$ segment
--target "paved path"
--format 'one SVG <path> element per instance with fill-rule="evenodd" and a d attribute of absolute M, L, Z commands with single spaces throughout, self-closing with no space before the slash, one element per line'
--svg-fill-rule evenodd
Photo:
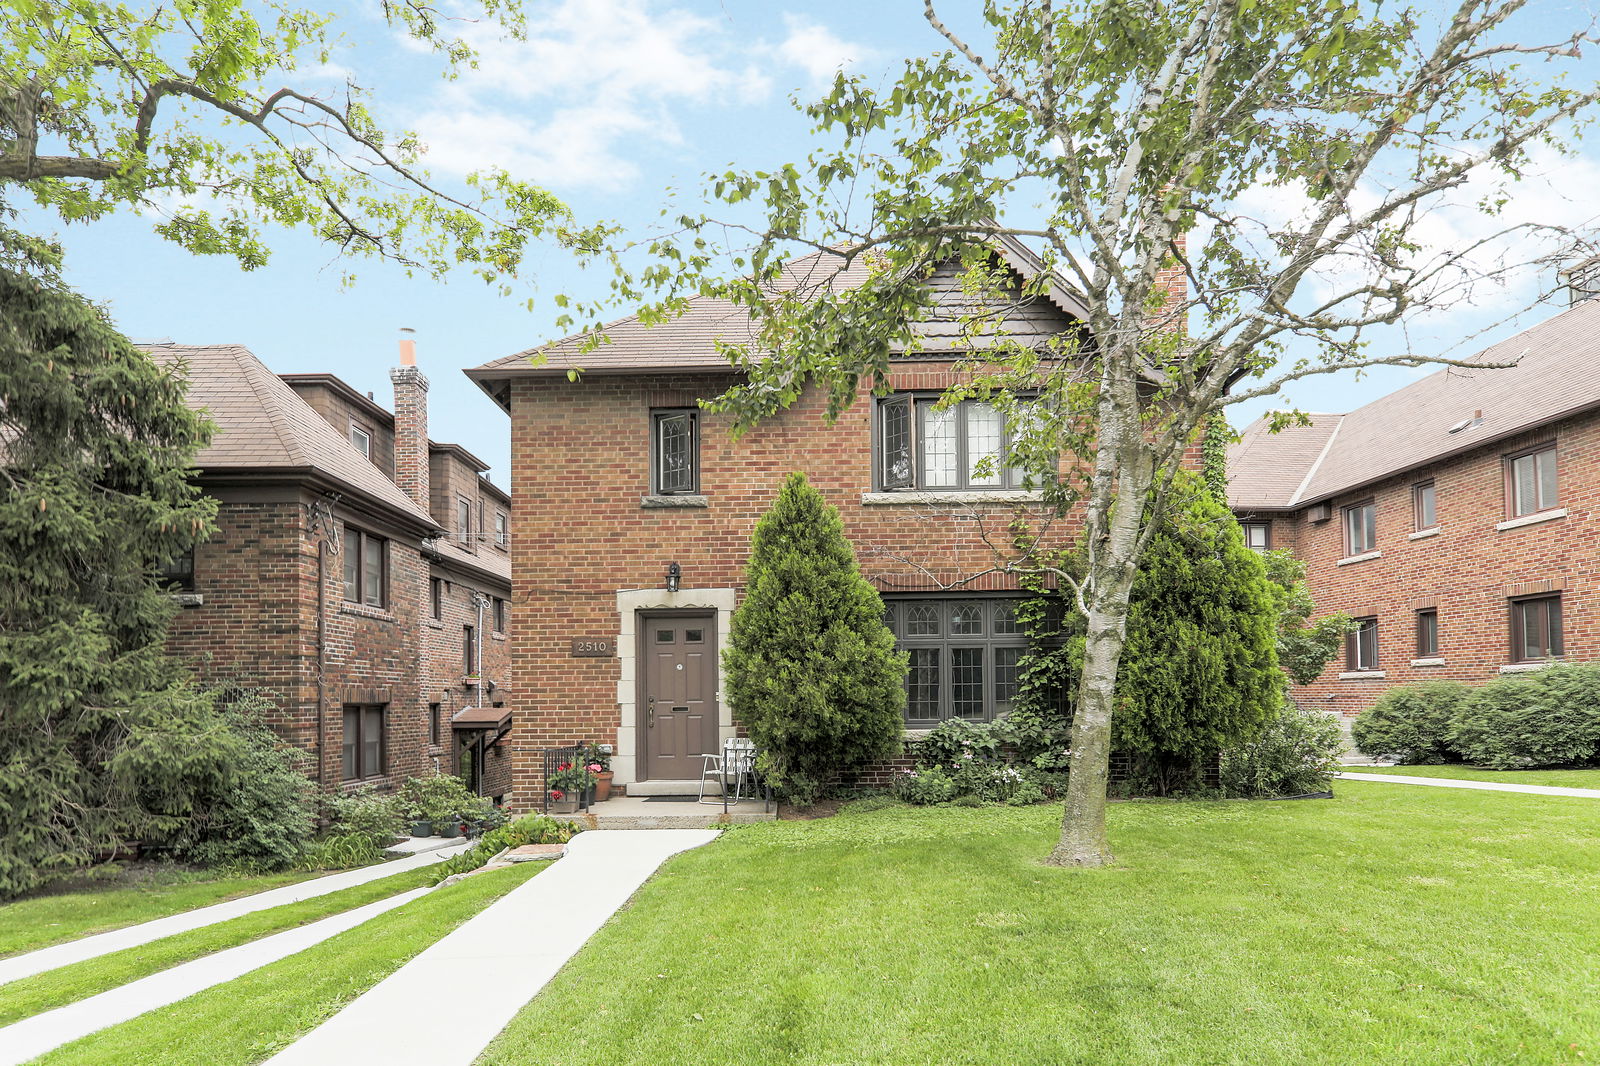
<path fill-rule="evenodd" d="M 404 904 L 432 890 L 424 886 L 355 909 L 185 963 L 106 992 L 0 1028 L 0 1066 L 16 1066 L 64 1044 L 170 1004 L 298 952 Z M 294 989 L 284 989 L 284 996 L 294 995 Z"/>
<path fill-rule="evenodd" d="M 1340 781 L 1359 781 L 1363 780 L 1414 785 L 1533 794 L 1582 797 L 1600 799 L 1600 789 L 1590 789 L 1560 786 L 1527 785 L 1445 778 L 1437 778 L 1367 773 L 1339 774 Z"/>
<path fill-rule="evenodd" d="M 42 972 L 273 907 L 306 900 L 441 861 L 466 849 L 466 840 L 458 845 L 305 881 L 178 914 L 40 949 L 26 954 L 0 960 L 0 985 Z"/>
<path fill-rule="evenodd" d="M 346 1062 L 377 1062 L 389 1066 L 469 1066 L 513 1017 L 670 855 L 710 842 L 718 833 L 708 829 L 634 829 L 583 833 L 569 843 L 566 857 L 491 905 L 351 1003 L 348 1007 L 270 1060 L 268 1066 L 318 1066 Z M 438 1003 L 442 990 L 467 990 L 464 1008 L 453 1012 L 449 1025 L 418 1024 L 418 1004 Z"/>

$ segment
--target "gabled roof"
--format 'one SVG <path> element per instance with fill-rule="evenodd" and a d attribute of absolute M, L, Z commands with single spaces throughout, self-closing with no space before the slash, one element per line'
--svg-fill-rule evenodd
<path fill-rule="evenodd" d="M 582 349 L 590 334 L 582 332 L 466 370 L 465 374 L 503 407 L 508 407 L 508 378 L 527 376 L 563 376 L 571 369 L 590 374 L 617 374 L 661 370 L 683 373 L 731 373 L 736 371 L 717 347 L 719 341 L 739 342 L 754 339 L 748 309 L 717 297 L 690 297 L 684 314 L 649 326 L 633 314 L 602 326 L 607 341 L 588 353 Z M 849 258 L 835 252 L 818 251 L 787 262 L 773 287 L 778 291 L 817 287 L 844 292 L 865 283 L 870 274 L 865 255 Z M 994 242 L 995 255 L 1023 281 L 1031 281 L 1044 270 L 1041 261 L 1017 239 L 1004 235 Z M 1053 273 L 1045 279 L 1043 298 L 1059 312 L 1082 321 L 1088 314 L 1081 302 Z M 924 350 L 931 352 L 952 351 L 951 331 L 932 328 L 923 331 Z M 961 304 L 960 298 L 940 301 L 944 307 Z M 530 360 L 543 356 L 538 367 Z"/>
<path fill-rule="evenodd" d="M 252 353 L 242 345 L 193 346 L 170 344 L 144 347 L 157 362 L 168 366 L 181 362 L 187 366 L 187 403 L 193 408 L 205 411 L 218 427 L 212 439 L 195 459 L 203 474 L 297 474 L 318 476 L 424 530 L 439 529 L 438 524 Z"/>
<path fill-rule="evenodd" d="M 1266 434 L 1262 422 L 1252 425 L 1229 453 L 1230 501 L 1240 508 L 1286 509 L 1302 507 L 1533 429 L 1600 405 L 1600 300 L 1587 300 L 1474 356 L 1466 367 L 1447 367 L 1341 417 L 1320 415 L 1312 427 L 1298 427 L 1277 435 Z M 1304 461 L 1324 432 L 1322 455 L 1308 464 Z M 1294 469 L 1301 469 L 1301 481 L 1291 490 L 1287 489 Z M 1320 420 L 1337 417 L 1331 428 Z"/>

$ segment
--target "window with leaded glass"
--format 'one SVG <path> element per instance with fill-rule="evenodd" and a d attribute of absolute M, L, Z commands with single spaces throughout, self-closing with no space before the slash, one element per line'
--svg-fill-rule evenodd
<path fill-rule="evenodd" d="M 652 493 L 660 495 L 697 494 L 699 490 L 698 473 L 698 411 L 691 409 L 677 410 L 660 410 L 652 412 L 652 471 Z"/>
<path fill-rule="evenodd" d="M 1015 429 L 996 405 L 972 399 L 941 408 L 935 395 L 898 394 L 879 401 L 876 476 L 880 489 L 967 490 L 998 490 L 1022 488 L 1025 484 L 1024 472 L 1011 455 Z"/>
<path fill-rule="evenodd" d="M 1028 639 L 1016 617 L 1017 598 L 1009 597 L 942 598 L 905 596 L 886 598 L 886 621 L 908 656 L 906 720 L 909 726 L 926 727 L 951 718 L 985 722 L 1008 710 L 1016 697 L 1020 662 L 1028 647 Z"/>

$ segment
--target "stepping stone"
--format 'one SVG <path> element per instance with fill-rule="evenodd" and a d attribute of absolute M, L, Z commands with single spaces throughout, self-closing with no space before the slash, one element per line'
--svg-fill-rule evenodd
<path fill-rule="evenodd" d="M 551 860 L 561 858 L 566 852 L 566 844 L 528 844 L 510 850 L 501 857 L 505 861 L 514 863 Z"/>

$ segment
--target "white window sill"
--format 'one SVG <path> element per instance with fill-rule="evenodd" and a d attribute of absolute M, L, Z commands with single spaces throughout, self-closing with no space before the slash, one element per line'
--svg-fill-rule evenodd
<path fill-rule="evenodd" d="M 172 592 L 168 594 L 171 601 L 182 607 L 200 606 L 204 604 L 204 595 L 199 593 L 179 591 L 181 592 Z"/>
<path fill-rule="evenodd" d="M 1499 523 L 1495 527 L 1498 532 L 1543 523 L 1549 521 L 1566 517 L 1569 512 L 1564 507 L 1531 514 Z"/>
<path fill-rule="evenodd" d="M 505 641 L 508 639 L 506 634 L 503 632 L 491 633 L 491 639 L 497 641 Z"/>
<path fill-rule="evenodd" d="M 345 602 L 339 608 L 339 613 L 359 616 L 392 623 L 396 621 L 396 617 L 393 613 L 386 609 L 372 607 L 367 605 Z"/>
<path fill-rule="evenodd" d="M 1553 664 L 1549 661 L 1508 664 L 1499 667 L 1499 674 L 1516 674 L 1534 672 L 1545 669 Z"/>
<path fill-rule="evenodd" d="M 1043 493 L 1039 491 L 1021 490 L 968 490 L 964 491 L 914 491 L 868 492 L 861 494 L 861 504 L 866 505 L 991 504 L 1022 503 L 1037 503 L 1043 501 Z"/>
<path fill-rule="evenodd" d="M 1437 657 L 1413 659 L 1410 664 L 1413 667 L 1438 667 L 1446 665 L 1446 659 Z"/>
<path fill-rule="evenodd" d="M 648 509 L 708 508 L 709 504 L 708 498 L 704 495 L 692 494 L 684 495 L 647 495 L 641 497 L 641 507 Z"/>
<path fill-rule="evenodd" d="M 1373 680 L 1386 678 L 1386 671 L 1357 671 L 1343 672 L 1338 675 L 1338 680 Z"/>
<path fill-rule="evenodd" d="M 1408 534 L 1408 540 L 1415 541 L 1433 537 L 1438 535 L 1441 531 L 1440 527 L 1436 526 Z"/>
<path fill-rule="evenodd" d="M 1380 558 L 1382 554 L 1381 549 L 1372 551 L 1339 559 L 1336 563 L 1337 566 L 1344 566 Z"/>
<path fill-rule="evenodd" d="M 445 627 L 443 621 L 431 618 L 424 619 L 424 625 L 429 628 L 438 629 L 442 630 Z"/>
<path fill-rule="evenodd" d="M 934 731 L 930 728 L 904 728 L 902 736 L 904 742 L 914 742 L 924 740 Z"/>

